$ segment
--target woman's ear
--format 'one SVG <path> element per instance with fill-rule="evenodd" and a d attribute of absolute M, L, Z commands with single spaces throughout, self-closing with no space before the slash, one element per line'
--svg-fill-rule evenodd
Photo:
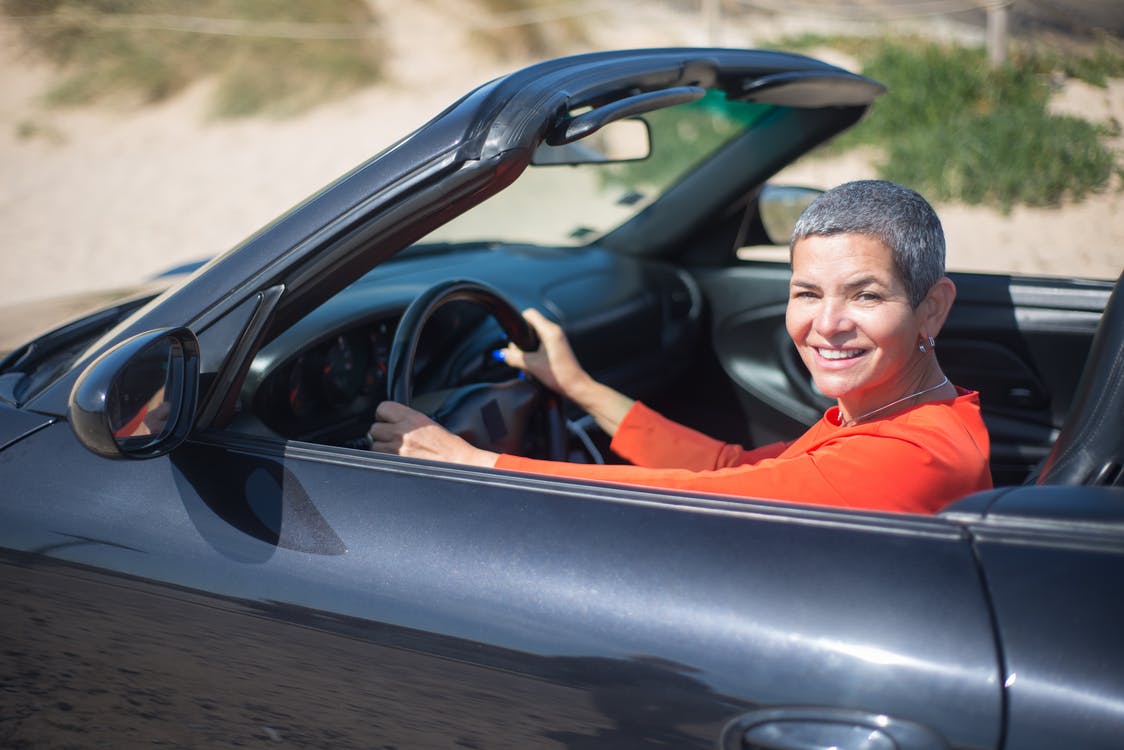
<path fill-rule="evenodd" d="M 920 325 L 920 333 L 922 337 L 936 337 L 944 325 L 956 296 L 956 286 L 949 277 L 945 276 L 939 279 L 931 288 L 917 309 Z"/>

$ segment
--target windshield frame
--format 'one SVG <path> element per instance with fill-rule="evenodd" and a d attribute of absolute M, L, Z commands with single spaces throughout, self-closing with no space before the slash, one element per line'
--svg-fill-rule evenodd
<path fill-rule="evenodd" d="M 720 156 L 732 142 L 745 137 L 758 123 L 772 117 L 779 106 L 730 98 L 724 90 L 713 87 L 699 100 L 649 112 L 642 117 L 650 134 L 650 151 L 645 159 L 625 161 L 592 161 L 575 164 L 530 164 L 517 180 L 496 195 L 438 227 L 421 241 L 427 245 L 493 244 L 516 245 L 523 244 L 553 247 L 580 247 L 593 244 L 628 223 L 662 198 L 688 175 Z"/>

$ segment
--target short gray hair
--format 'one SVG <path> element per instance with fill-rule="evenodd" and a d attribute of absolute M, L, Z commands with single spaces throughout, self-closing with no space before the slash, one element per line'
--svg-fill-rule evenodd
<path fill-rule="evenodd" d="M 813 236 L 829 236 L 841 234 L 863 234 L 879 240 L 890 250 L 895 269 L 903 281 L 913 307 L 918 307 L 934 284 L 945 275 L 945 236 L 938 216 L 930 204 L 916 191 L 889 181 L 879 180 L 863 180 L 845 183 L 821 194 L 803 211 L 796 223 L 790 245 L 790 254 L 797 241 Z"/>

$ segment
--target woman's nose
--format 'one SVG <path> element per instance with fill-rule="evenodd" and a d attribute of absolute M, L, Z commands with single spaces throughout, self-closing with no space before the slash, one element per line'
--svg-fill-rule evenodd
<path fill-rule="evenodd" d="M 825 298 L 821 303 L 817 312 L 815 322 L 817 330 L 821 335 L 828 336 L 841 332 L 846 332 L 853 328 L 853 322 L 848 313 L 847 307 L 844 301 Z"/>

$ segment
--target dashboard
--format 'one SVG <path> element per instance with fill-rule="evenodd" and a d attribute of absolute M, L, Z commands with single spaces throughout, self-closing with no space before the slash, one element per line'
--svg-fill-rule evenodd
<path fill-rule="evenodd" d="M 389 357 L 401 315 L 413 299 L 433 284 L 454 278 L 467 278 L 492 286 L 519 309 L 534 306 L 562 324 L 579 359 L 594 376 L 638 398 L 669 383 L 676 377 L 699 332 L 701 297 L 688 276 L 662 264 L 621 257 L 596 249 L 550 249 L 519 247 L 442 247 L 409 252 L 381 265 L 268 342 L 256 356 L 242 388 L 240 422 L 231 426 L 314 443 L 361 447 L 376 406 L 387 397 Z M 481 307 L 458 301 L 440 309 L 426 324 L 418 343 L 413 372 L 414 395 L 472 383 L 511 380 L 513 370 L 491 355 L 507 342 L 498 324 Z"/>
<path fill-rule="evenodd" d="M 396 323 L 394 319 L 372 320 L 337 333 L 300 351 L 271 373 L 257 391 L 253 411 L 273 430 L 283 436 L 315 441 L 336 437 L 342 422 L 349 422 L 351 417 L 364 413 L 370 417 L 378 403 L 386 397 L 389 354 Z"/>

